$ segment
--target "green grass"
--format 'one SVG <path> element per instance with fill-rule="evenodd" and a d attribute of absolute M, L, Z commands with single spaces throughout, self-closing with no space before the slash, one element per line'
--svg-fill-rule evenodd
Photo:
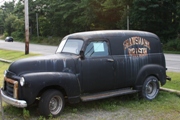
<path fill-rule="evenodd" d="M 9 65 L 9 64 L 1 62 L 0 63 L 0 87 L 2 87 L 3 79 L 4 76 L 3 75 L 5 70 L 8 69 Z"/>
<path fill-rule="evenodd" d="M 3 59 L 14 61 L 22 58 L 25 58 L 40 55 L 38 54 L 31 54 L 25 55 L 24 52 L 16 51 L 6 50 L 0 49 L 0 58 Z M 2 86 L 3 74 L 6 69 L 8 69 L 8 68 L 10 64 L 4 63 L 5 62 L 0 62 L 0 78 L 1 82 L 0 80 L 0 86 Z"/>
<path fill-rule="evenodd" d="M 28 57 L 39 55 L 40 54 L 27 54 L 26 56 L 24 52 L 16 51 L 6 50 L 0 49 L 0 58 L 14 61 L 15 60 Z"/>
<path fill-rule="evenodd" d="M 55 118 L 49 117 L 50 118 L 45 118 L 39 115 L 36 104 L 26 109 L 22 109 L 14 107 L 10 105 L 3 103 L 4 108 L 5 118 L 7 120 L 12 120 L 10 119 L 17 120 L 21 119 L 24 120 L 66 120 L 73 119 L 71 120 L 88 119 L 105 120 L 109 119 L 118 120 L 127 120 L 131 119 L 136 120 L 142 119 L 143 120 L 177 120 L 180 116 L 180 96 L 179 96 L 175 94 L 162 91 L 160 91 L 159 95 L 153 101 L 149 101 L 145 100 L 139 98 L 137 94 L 121 96 L 112 98 L 95 101 L 81 103 L 75 104 L 66 104 L 64 112 L 59 117 Z M 34 56 L 34 54 L 32 55 L 24 55 L 24 53 L 23 52 L 2 50 L 1 52 L 0 50 L 0 58 L 12 60 L 16 60 L 22 58 Z M 177 90 L 180 90 L 180 73 L 176 72 L 167 72 L 167 75 L 171 77 L 173 81 L 167 81 L 167 82 L 163 87 L 169 88 Z M 3 78 L 3 73 L 9 66 L 9 64 L 1 62 L 0 63 L 0 86 L 2 86 Z M 0 113 L 0 117 L 1 119 L 1 115 Z"/>
<path fill-rule="evenodd" d="M 163 87 L 172 89 L 179 90 L 180 92 L 180 73 L 178 72 L 167 72 L 167 75 L 171 77 L 172 80 L 171 81 L 167 81 L 165 85 Z"/>
<path fill-rule="evenodd" d="M 96 101 L 86 102 L 75 104 L 66 104 L 65 109 L 61 115 L 62 116 L 60 116 L 56 118 L 49 118 L 49 120 L 67 120 L 72 119 L 70 120 L 88 119 L 105 120 L 109 119 L 116 120 L 128 120 L 133 118 L 133 120 L 140 120 L 138 119 L 147 120 L 168 120 L 172 119 L 173 120 L 177 120 L 180 116 L 180 97 L 174 94 L 173 94 L 166 92 L 160 91 L 159 96 L 158 94 L 157 98 L 152 101 L 143 100 L 138 98 L 137 94 L 129 95 L 100 100 Z M 39 120 L 37 119 L 47 120 L 43 117 L 38 114 L 37 110 L 37 105 L 31 107 L 26 110 L 21 109 L 8 105 L 4 105 L 4 111 L 6 115 L 6 116 L 9 120 L 13 118 L 14 119 L 24 119 L 26 116 L 26 119 L 31 120 Z"/>

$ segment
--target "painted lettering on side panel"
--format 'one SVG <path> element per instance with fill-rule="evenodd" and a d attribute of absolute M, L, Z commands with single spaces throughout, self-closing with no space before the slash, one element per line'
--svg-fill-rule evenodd
<path fill-rule="evenodd" d="M 123 42 L 124 49 L 129 56 L 138 57 L 147 56 L 151 48 L 150 47 L 150 42 L 147 40 L 143 38 L 139 37 L 132 37 L 128 39 Z"/>

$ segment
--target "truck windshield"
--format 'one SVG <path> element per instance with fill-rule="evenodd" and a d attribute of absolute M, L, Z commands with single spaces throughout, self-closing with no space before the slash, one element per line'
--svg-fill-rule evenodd
<path fill-rule="evenodd" d="M 82 47 L 83 43 L 83 41 L 79 39 L 63 39 L 60 44 L 56 52 L 57 53 L 66 53 L 79 54 L 80 51 Z"/>

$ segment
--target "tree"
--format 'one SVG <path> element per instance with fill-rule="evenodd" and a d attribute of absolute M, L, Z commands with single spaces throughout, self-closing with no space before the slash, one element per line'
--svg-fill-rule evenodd
<path fill-rule="evenodd" d="M 46 37 L 47 36 L 63 36 L 67 34 L 75 32 L 91 30 L 108 29 L 126 29 L 127 14 L 130 18 L 130 29 L 141 30 L 149 31 L 155 33 L 162 38 L 166 43 L 168 39 L 176 38 L 179 33 L 180 29 L 180 2 L 177 0 L 29 0 L 29 20 L 30 30 L 31 36 L 36 36 L 37 28 L 36 14 L 38 14 L 40 36 Z M 0 25 L 1 29 L 5 29 L 9 31 L 9 33 L 16 32 L 22 32 L 24 17 L 24 7 L 23 0 L 19 0 L 19 1 L 16 5 L 12 2 L 7 2 L 1 7 L 0 14 Z M 21 24 L 21 29 L 16 27 L 9 30 L 8 25 L 13 24 L 8 21 L 10 16 L 16 17 L 17 24 Z M 6 26 L 1 22 L 6 19 Z M 127 6 L 129 6 L 129 10 L 128 11 Z M 18 35 L 23 35 L 22 33 Z"/>
<path fill-rule="evenodd" d="M 15 30 L 14 23 L 14 22 L 17 18 L 13 15 L 9 14 L 11 15 L 7 15 L 9 16 L 5 19 L 5 30 L 8 34 L 8 36 L 11 36 L 12 32 Z"/>
<path fill-rule="evenodd" d="M 3 34 L 4 30 L 4 13 L 2 9 L 0 9 L 0 34 Z"/>
<path fill-rule="evenodd" d="M 159 0 L 133 0 L 133 6 L 130 12 L 131 25 L 132 29 L 136 29 L 141 30 L 150 31 L 155 33 L 162 38 L 162 40 L 166 41 L 173 38 L 177 35 L 175 26 L 177 25 L 176 22 L 176 4 L 177 0 L 165 0 L 167 1 Z"/>

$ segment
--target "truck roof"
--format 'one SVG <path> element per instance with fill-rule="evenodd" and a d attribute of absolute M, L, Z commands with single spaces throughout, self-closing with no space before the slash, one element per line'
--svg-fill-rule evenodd
<path fill-rule="evenodd" d="M 91 31 L 81 32 L 70 34 L 66 37 L 71 38 L 79 38 L 85 40 L 87 40 L 93 38 L 101 38 L 112 37 L 116 37 L 131 36 L 135 36 L 148 37 L 152 37 L 157 38 L 159 37 L 155 34 L 150 32 L 143 31 L 131 30 L 100 30 L 98 31 Z"/>

